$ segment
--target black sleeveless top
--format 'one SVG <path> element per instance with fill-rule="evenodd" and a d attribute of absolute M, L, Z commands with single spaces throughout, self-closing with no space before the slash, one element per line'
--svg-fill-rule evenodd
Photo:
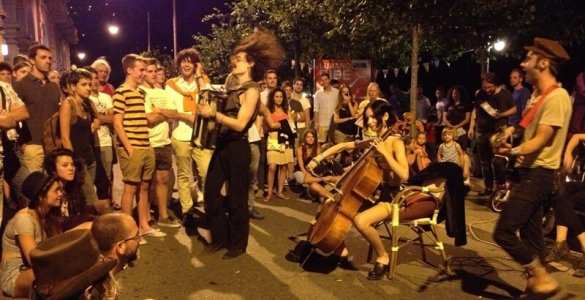
<path fill-rule="evenodd" d="M 87 117 L 83 118 L 76 114 L 76 122 L 70 125 L 70 137 L 74 152 L 82 161 L 87 166 L 91 165 L 95 160 L 92 143 L 93 143 L 93 135 L 91 131 L 91 126 L 92 122 L 89 113 L 86 113 Z M 76 113 L 74 110 L 72 113 Z"/>
<path fill-rule="evenodd" d="M 252 88 L 258 88 L 258 84 L 253 81 L 248 81 L 236 89 L 228 91 L 228 95 L 227 98 L 222 105 L 221 111 L 223 114 L 233 118 L 237 118 L 237 115 L 241 107 L 240 99 L 240 95 L 244 93 L 247 89 Z M 219 142 L 225 142 L 244 139 L 247 139 L 247 134 L 248 130 L 252 125 L 256 118 L 259 110 L 260 100 L 258 98 L 254 112 L 248 123 L 242 131 L 238 132 L 229 128 L 225 126 L 221 126 L 219 133 Z"/>

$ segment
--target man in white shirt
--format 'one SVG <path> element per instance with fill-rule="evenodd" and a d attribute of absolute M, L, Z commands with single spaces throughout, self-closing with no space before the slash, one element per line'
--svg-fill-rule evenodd
<path fill-rule="evenodd" d="M 176 228 L 182 226 L 179 222 L 169 215 L 167 206 L 169 195 L 169 184 L 170 172 L 172 168 L 172 153 L 171 140 L 169 137 L 169 126 L 168 121 L 178 116 L 177 112 L 173 102 L 170 98 L 167 91 L 161 88 L 156 88 L 157 80 L 157 61 L 149 57 L 146 61 L 146 75 L 141 88 L 146 92 L 145 103 L 145 109 L 149 126 L 149 139 L 155 153 L 155 171 L 154 178 L 155 190 L 159 214 L 157 223 L 159 226 L 172 227 Z"/>
<path fill-rule="evenodd" d="M 323 73 L 320 77 L 320 83 L 323 88 L 315 94 L 314 105 L 314 123 L 317 130 L 318 140 L 321 144 L 327 142 L 327 137 L 332 118 L 339 99 L 339 90 L 332 87 L 330 83 L 331 79 L 329 73 Z"/>
<path fill-rule="evenodd" d="M 302 93 L 304 86 L 304 79 L 301 77 L 296 77 L 293 84 L 293 90 L 291 98 L 300 102 L 303 112 L 297 112 L 296 120 L 297 132 L 297 138 L 295 141 L 295 149 L 297 148 L 301 138 L 306 130 L 310 125 L 311 121 L 310 117 L 310 113 L 311 105 L 309 100 L 305 97 L 303 97 Z"/>
<path fill-rule="evenodd" d="M 263 187 L 267 182 L 266 178 L 267 170 L 267 138 L 264 133 L 263 122 L 263 117 L 259 115 L 256 122 L 256 127 L 258 131 L 261 138 L 260 143 L 260 154 L 258 166 L 257 181 L 259 188 Z M 278 86 L 278 76 L 275 70 L 267 70 L 264 75 L 264 80 L 266 87 L 260 94 L 260 100 L 262 105 L 266 106 L 268 100 L 268 96 L 271 90 Z"/>
<path fill-rule="evenodd" d="M 165 88 L 174 103 L 177 110 L 177 125 L 173 131 L 171 141 L 175 154 L 177 169 L 177 183 L 179 195 L 183 213 L 187 213 L 193 205 L 190 191 L 192 174 L 192 162 L 195 161 L 199 178 L 200 190 L 203 189 L 212 152 L 211 150 L 198 147 L 193 147 L 191 142 L 195 112 L 199 98 L 198 94 L 201 89 L 209 85 L 209 78 L 205 75 L 197 50 L 191 48 L 180 51 L 177 56 L 176 63 L 180 76 L 168 80 Z M 202 193 L 199 192 L 197 201 L 202 203 L 203 199 Z"/>

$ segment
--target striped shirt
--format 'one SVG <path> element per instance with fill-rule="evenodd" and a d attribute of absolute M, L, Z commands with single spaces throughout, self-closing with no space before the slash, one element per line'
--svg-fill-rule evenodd
<path fill-rule="evenodd" d="M 148 125 L 145 110 L 145 93 L 141 88 L 134 90 L 121 85 L 114 93 L 112 98 L 113 102 L 113 110 L 114 114 L 124 114 L 123 121 L 123 127 L 128 138 L 129 143 L 136 148 L 146 148 L 150 147 Z"/>

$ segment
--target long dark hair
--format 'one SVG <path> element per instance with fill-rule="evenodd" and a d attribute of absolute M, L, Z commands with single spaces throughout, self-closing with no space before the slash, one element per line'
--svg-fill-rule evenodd
<path fill-rule="evenodd" d="M 61 212 L 59 208 L 50 208 L 46 213 L 42 212 L 41 203 L 41 199 L 45 199 L 50 189 L 55 183 L 59 184 L 59 177 L 49 175 L 50 177 L 48 181 L 44 184 L 39 193 L 38 197 L 31 197 L 30 202 L 28 206 L 29 209 L 35 210 L 40 219 L 41 225 L 48 238 L 63 232 L 63 228 L 64 220 L 62 216 Z M 39 217 L 44 215 L 44 217 Z"/>
<path fill-rule="evenodd" d="M 450 87 L 447 93 L 448 102 L 451 106 L 455 104 L 455 100 L 454 100 L 452 95 L 454 90 L 458 91 L 460 95 L 460 102 L 464 104 L 468 104 L 469 103 L 469 99 L 468 94 L 464 86 L 459 85 L 455 85 L 455 86 Z"/>
<path fill-rule="evenodd" d="M 344 88 L 348 89 L 350 97 L 350 102 L 355 104 L 355 99 L 351 89 L 348 85 L 344 84 L 341 84 L 340 88 L 339 86 L 339 91 L 338 102 L 337 106 L 335 109 L 336 112 L 340 112 L 338 111 L 342 108 L 346 108 L 347 106 L 346 102 L 344 101 L 343 94 L 343 90 Z"/>
<path fill-rule="evenodd" d="M 275 35 L 267 31 L 260 29 L 247 36 L 238 43 L 233 52 L 233 56 L 241 52 L 246 53 L 246 57 L 247 61 L 255 63 L 251 71 L 252 80 L 259 81 L 263 78 L 265 71 L 271 69 L 277 69 L 282 63 L 284 59 L 284 51 L 277 39 Z"/>
<path fill-rule="evenodd" d="M 373 116 L 376 120 L 379 127 L 383 124 L 383 118 L 385 113 L 388 113 L 389 117 L 385 124 L 389 128 L 396 123 L 397 119 L 391 105 L 385 100 L 376 100 L 368 104 L 363 113 L 364 126 L 367 126 L 368 122 L 368 117 L 366 113 L 368 108 L 371 108 L 373 112 Z"/>
<path fill-rule="evenodd" d="M 64 184 L 65 197 L 68 201 L 68 207 L 69 215 L 76 215 L 84 212 L 86 204 L 84 195 L 81 188 L 86 179 L 84 175 L 82 163 L 76 156 L 72 150 L 61 148 L 53 151 L 47 154 L 43 163 L 43 168 L 48 175 L 57 177 L 56 165 L 58 157 L 65 156 L 71 157 L 74 163 L 75 171 L 74 179 L 70 182 L 64 182 L 61 180 Z"/>
<path fill-rule="evenodd" d="M 309 148 L 311 151 L 311 158 L 316 156 L 320 147 L 317 138 L 317 134 L 315 130 L 313 129 L 307 129 L 303 134 L 300 143 L 302 154 L 302 160 L 304 161 L 308 159 L 310 157 L 307 157 Z M 306 138 L 308 134 L 312 134 L 314 139 L 313 145 L 310 145 L 306 144 Z"/>
<path fill-rule="evenodd" d="M 274 97 L 277 92 L 281 92 L 283 96 L 283 100 L 281 106 L 281 107 L 285 113 L 288 113 L 288 100 L 286 94 L 282 88 L 278 87 L 274 88 L 269 92 L 267 104 L 267 108 L 268 108 L 270 112 L 274 112 L 276 108 L 276 103 L 275 105 Z"/>

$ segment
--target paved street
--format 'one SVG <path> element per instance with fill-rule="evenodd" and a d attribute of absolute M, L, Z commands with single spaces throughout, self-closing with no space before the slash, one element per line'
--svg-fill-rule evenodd
<path fill-rule="evenodd" d="M 375 283 L 366 279 L 366 274 L 372 265 L 366 262 L 367 244 L 353 228 L 346 241 L 359 271 L 349 271 L 338 268 L 331 268 L 324 262 L 321 270 L 305 270 L 283 258 L 296 244 L 288 238 L 306 231 L 308 222 L 315 214 L 316 204 L 303 200 L 274 200 L 267 204 L 259 203 L 258 208 L 266 217 L 265 221 L 252 220 L 248 253 L 232 260 L 221 260 L 224 250 L 214 254 L 205 254 L 203 243 L 194 235 L 183 228 L 177 229 L 161 228 L 169 235 L 164 238 L 147 238 L 148 244 L 140 248 L 140 258 L 133 267 L 127 269 L 118 276 L 122 286 L 123 299 L 357 299 L 468 299 L 481 298 L 496 299 L 509 298 L 520 293 L 525 285 L 521 267 L 513 262 L 501 249 L 491 244 L 491 235 L 497 215 L 488 209 L 487 200 L 476 197 L 472 191 L 466 203 L 467 220 L 470 230 L 468 245 L 458 248 L 453 246 L 453 240 L 445 236 L 444 226 L 441 231 L 455 275 L 449 278 L 438 276 L 438 271 L 422 263 L 419 250 L 412 245 L 400 250 L 396 277 L 392 280 L 384 279 Z M 566 290 L 557 299 L 583 299 L 585 295 L 583 280 L 571 276 L 572 271 L 570 263 L 555 265 L 563 271 L 556 270 L 554 274 Z M 431 261 L 438 263 L 440 258 L 434 252 L 429 255 Z M 477 241 L 472 235 L 487 242 Z"/>

